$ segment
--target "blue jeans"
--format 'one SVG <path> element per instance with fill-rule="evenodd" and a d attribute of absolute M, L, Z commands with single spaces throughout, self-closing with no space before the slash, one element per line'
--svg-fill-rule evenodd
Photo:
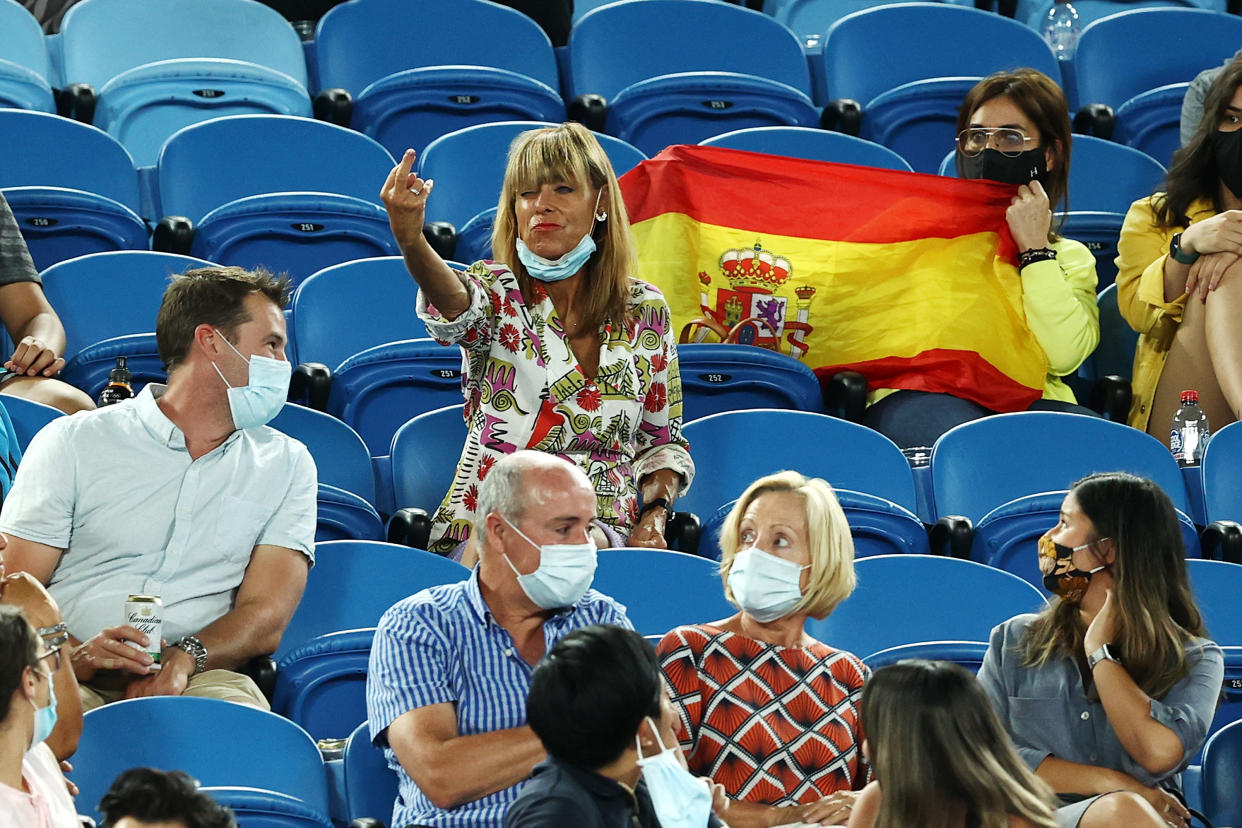
<path fill-rule="evenodd" d="M 932 446 L 937 438 L 955 426 L 997 413 L 976 403 L 944 393 L 909 390 L 899 390 L 868 407 L 864 413 L 863 424 L 885 435 L 903 449 L 919 446 Z M 1050 411 L 1100 416 L 1097 412 L 1078 404 L 1041 399 L 1034 402 L 1027 411 Z"/>

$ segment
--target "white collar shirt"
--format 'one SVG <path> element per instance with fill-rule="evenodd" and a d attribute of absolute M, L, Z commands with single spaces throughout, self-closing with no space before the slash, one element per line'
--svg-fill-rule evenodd
<path fill-rule="evenodd" d="M 230 611 L 255 545 L 268 544 L 298 550 L 313 564 L 317 481 L 315 465 L 304 445 L 268 427 L 234 431 L 221 445 L 194 461 L 187 452 L 184 433 L 165 415 L 156 401 L 164 386 L 151 385 L 132 400 L 91 412 L 57 419 L 36 434 L 23 457 L 12 489 L 0 512 L 0 531 L 64 550 L 47 584 L 71 633 L 83 642 L 104 628 L 124 623 L 124 603 L 130 594 L 160 595 L 164 606 L 163 639 L 170 641 L 197 632 Z"/>

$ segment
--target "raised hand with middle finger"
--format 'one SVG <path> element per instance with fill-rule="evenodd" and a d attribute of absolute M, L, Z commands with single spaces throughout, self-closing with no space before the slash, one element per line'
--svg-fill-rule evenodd
<path fill-rule="evenodd" d="M 1051 212 L 1047 195 L 1039 181 L 1034 179 L 1028 184 L 1021 185 L 1006 212 L 1007 223 L 1019 251 L 1044 248 L 1048 246 L 1048 240 L 1051 223 Z"/>

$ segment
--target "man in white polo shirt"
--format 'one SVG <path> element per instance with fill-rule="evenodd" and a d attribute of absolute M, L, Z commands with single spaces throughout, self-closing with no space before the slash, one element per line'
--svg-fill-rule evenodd
<path fill-rule="evenodd" d="M 169 372 L 168 386 L 150 385 L 134 399 L 96 411 L 55 420 L 33 438 L 0 514 L 0 531 L 8 537 L 3 556 L 9 571 L 25 570 L 44 582 L 59 604 L 71 638 L 72 662 L 86 709 L 121 698 L 149 695 L 198 695 L 268 706 L 254 682 L 233 670 L 255 656 L 273 652 L 303 592 L 314 549 L 317 475 L 306 446 L 266 426 L 285 401 L 290 373 L 285 357 L 287 281 L 239 268 L 207 268 L 176 276 L 166 291 L 156 323 L 157 344 Z M 146 635 L 125 623 L 125 602 L 130 594 L 160 596 L 164 615 L 161 668 L 154 671 Z"/>

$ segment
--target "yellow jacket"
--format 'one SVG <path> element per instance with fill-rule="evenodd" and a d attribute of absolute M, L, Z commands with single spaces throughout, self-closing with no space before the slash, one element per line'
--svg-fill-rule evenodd
<path fill-rule="evenodd" d="M 1164 266 L 1172 236 L 1186 229 L 1182 226 L 1166 227 L 1157 225 L 1154 208 L 1164 197 L 1163 192 L 1133 202 L 1127 214 L 1120 236 L 1116 261 L 1118 272 L 1116 280 L 1119 311 L 1129 324 L 1140 336 L 1134 357 L 1132 382 L 1133 398 L 1128 420 L 1135 428 L 1146 431 L 1153 397 L 1178 326 L 1181 322 L 1187 297 L 1185 293 L 1168 302 L 1164 296 Z M 1216 212 L 1211 199 L 1198 199 L 1187 210 L 1191 224 L 1212 217 Z"/>
<path fill-rule="evenodd" d="M 1097 279 L 1094 256 L 1086 246 L 1072 239 L 1060 238 L 1050 246 L 1058 252 L 1055 260 L 1033 263 L 1020 270 L 1024 310 L 1027 324 L 1046 354 L 1048 366 L 1043 399 L 1076 402 L 1075 396 L 1062 377 L 1073 373 L 1095 349 L 1099 341 L 1098 309 L 1096 303 Z"/>

